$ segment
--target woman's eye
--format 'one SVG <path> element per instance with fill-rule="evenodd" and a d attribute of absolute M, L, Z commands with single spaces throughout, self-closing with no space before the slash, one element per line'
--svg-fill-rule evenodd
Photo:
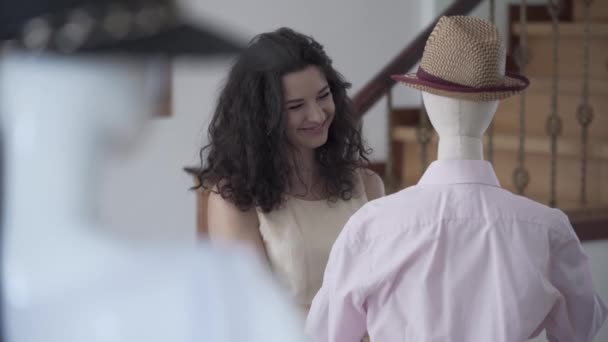
<path fill-rule="evenodd" d="M 302 104 L 297 104 L 299 105 L 295 105 L 287 107 L 288 110 L 294 110 L 298 109 L 302 107 Z"/>
<path fill-rule="evenodd" d="M 319 95 L 319 99 L 323 99 L 327 98 L 330 94 L 329 90 L 328 92 L 325 93 L 320 96 Z"/>

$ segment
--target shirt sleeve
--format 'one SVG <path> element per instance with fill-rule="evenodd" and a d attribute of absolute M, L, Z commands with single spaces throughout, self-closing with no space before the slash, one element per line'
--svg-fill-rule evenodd
<path fill-rule="evenodd" d="M 592 282 L 591 271 L 588 258 L 565 215 L 564 214 L 565 228 L 568 233 L 566 239 L 562 242 L 552 251 L 550 271 L 551 282 L 555 286 L 562 296 L 554 308 L 548 320 L 546 328 L 547 339 L 552 342 L 591 342 L 606 319 L 608 312 L 607 308 L 595 291 Z"/>
<path fill-rule="evenodd" d="M 360 342 L 366 331 L 365 284 L 371 275 L 367 253 L 362 242 L 348 234 L 353 231 L 357 231 L 363 224 L 353 216 L 346 225 L 332 248 L 325 272 L 322 286 L 313 301 L 306 324 L 306 332 L 314 342 Z"/>

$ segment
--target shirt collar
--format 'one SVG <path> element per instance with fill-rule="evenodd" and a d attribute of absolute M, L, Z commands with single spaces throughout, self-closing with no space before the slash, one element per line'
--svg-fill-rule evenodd
<path fill-rule="evenodd" d="M 430 164 L 418 183 L 419 185 L 462 184 L 481 184 L 500 187 L 500 185 L 493 168 L 490 162 L 483 160 L 436 160 Z"/>

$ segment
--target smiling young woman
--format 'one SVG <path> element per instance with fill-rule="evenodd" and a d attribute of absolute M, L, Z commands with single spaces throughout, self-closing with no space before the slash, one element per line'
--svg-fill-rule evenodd
<path fill-rule="evenodd" d="M 244 242 L 258 250 L 305 313 L 320 286 L 331 247 L 346 222 L 355 211 L 368 201 L 384 195 L 384 185 L 376 174 L 364 168 L 367 152 L 356 124 L 347 90 L 350 86 L 333 67 L 322 46 L 312 38 L 286 28 L 256 36 L 233 65 L 219 99 L 209 130 L 209 144 L 201 150 L 202 167 L 197 176 L 202 187 L 211 191 L 208 201 L 208 226 L 210 239 Z"/>

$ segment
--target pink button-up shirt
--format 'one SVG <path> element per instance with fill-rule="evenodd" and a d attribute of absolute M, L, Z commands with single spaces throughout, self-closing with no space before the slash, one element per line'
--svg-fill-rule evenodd
<path fill-rule="evenodd" d="M 567 218 L 562 212 L 513 194 L 500 187 L 491 164 L 485 161 L 464 160 L 434 161 L 417 185 L 369 203 L 352 216 L 333 247 L 325 273 L 322 287 L 314 299 L 307 321 L 307 332 L 315 342 L 359 342 L 367 329 L 372 342 L 414 341 L 419 342 L 523 342 L 545 330 L 549 340 L 566 342 L 591 341 L 605 320 L 608 311 L 594 290 L 588 260 Z"/>

